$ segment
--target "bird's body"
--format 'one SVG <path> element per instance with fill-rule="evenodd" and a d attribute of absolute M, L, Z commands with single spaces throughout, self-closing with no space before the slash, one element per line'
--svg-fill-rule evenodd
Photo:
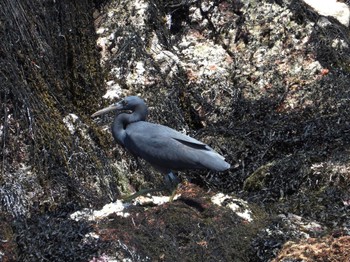
<path fill-rule="evenodd" d="M 224 161 L 224 158 L 207 145 L 197 140 L 168 127 L 143 121 L 138 121 L 127 125 L 125 129 L 125 137 L 122 141 L 118 141 L 118 137 L 114 136 L 116 140 L 131 152 L 134 155 L 142 158 L 159 170 L 165 173 L 190 169 L 210 169 L 216 171 L 223 171 L 231 167 L 228 163 Z M 112 133 L 114 134 L 118 132 L 118 123 L 115 123 L 112 128 Z"/>
<path fill-rule="evenodd" d="M 209 169 L 215 171 L 224 171 L 230 168 L 230 164 L 225 161 L 223 157 L 207 145 L 189 136 L 183 134 L 166 126 L 152 123 L 146 121 L 148 110 L 146 104 L 141 98 L 134 96 L 129 96 L 120 102 L 94 113 L 92 116 L 96 116 L 114 110 L 129 110 L 133 113 L 123 113 L 117 114 L 112 126 L 112 134 L 116 141 L 136 157 L 141 157 L 157 169 L 163 173 L 168 174 L 168 180 L 173 184 L 174 176 L 171 171 L 178 171 L 192 169 Z"/>

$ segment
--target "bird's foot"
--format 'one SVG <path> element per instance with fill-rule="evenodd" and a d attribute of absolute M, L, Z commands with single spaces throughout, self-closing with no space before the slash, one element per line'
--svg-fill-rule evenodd
<path fill-rule="evenodd" d="M 129 196 L 123 197 L 123 200 L 128 201 L 128 202 L 140 196 L 146 195 L 150 193 L 167 191 L 171 194 L 170 197 L 169 201 L 172 202 L 176 194 L 178 186 L 180 182 L 178 178 L 171 172 L 164 177 L 164 186 L 160 188 L 150 189 L 142 189 L 139 191 Z"/>
<path fill-rule="evenodd" d="M 122 198 L 124 200 L 128 202 L 129 202 L 134 199 L 140 196 L 146 195 L 150 193 L 157 192 L 165 191 L 164 190 L 164 188 L 158 188 L 154 189 L 142 189 L 137 192 L 133 194 Z"/>

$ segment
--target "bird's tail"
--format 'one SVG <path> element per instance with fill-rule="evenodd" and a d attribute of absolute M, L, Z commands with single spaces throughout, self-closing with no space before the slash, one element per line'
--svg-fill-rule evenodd
<path fill-rule="evenodd" d="M 230 164 L 225 161 L 225 158 L 216 152 L 214 151 L 203 151 L 204 156 L 199 159 L 199 160 L 201 164 L 204 167 L 210 169 L 214 171 L 224 171 L 230 168 Z"/>

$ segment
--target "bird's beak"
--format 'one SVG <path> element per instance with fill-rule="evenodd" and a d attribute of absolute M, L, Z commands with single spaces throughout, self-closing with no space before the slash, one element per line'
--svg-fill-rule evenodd
<path fill-rule="evenodd" d="M 122 105 L 121 103 L 117 103 L 112 105 L 111 105 L 98 111 L 91 115 L 91 117 L 95 117 L 106 113 L 114 110 L 122 109 Z"/>

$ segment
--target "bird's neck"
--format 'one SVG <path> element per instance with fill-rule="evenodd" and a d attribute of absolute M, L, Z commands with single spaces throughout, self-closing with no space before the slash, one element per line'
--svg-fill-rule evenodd
<path fill-rule="evenodd" d="M 131 123 L 134 123 L 140 121 L 145 121 L 147 117 L 148 113 L 148 110 L 146 105 L 139 105 L 134 111 L 134 112 L 130 114 L 124 113 L 119 114 L 115 119 L 112 126 L 112 133 L 115 140 L 120 144 L 124 146 L 124 142 L 126 137 L 126 130 L 127 126 Z"/>
<path fill-rule="evenodd" d="M 146 105 L 147 104 L 139 104 L 135 109 L 133 113 L 131 114 L 132 118 L 131 121 L 133 122 L 142 121 L 146 121 L 148 114 L 148 109 Z"/>
<path fill-rule="evenodd" d="M 124 146 L 124 143 L 126 135 L 126 130 L 125 132 L 126 127 L 129 122 L 130 114 L 122 113 L 123 114 L 119 114 L 114 120 L 112 127 L 112 134 L 115 140 L 120 144 Z"/>

